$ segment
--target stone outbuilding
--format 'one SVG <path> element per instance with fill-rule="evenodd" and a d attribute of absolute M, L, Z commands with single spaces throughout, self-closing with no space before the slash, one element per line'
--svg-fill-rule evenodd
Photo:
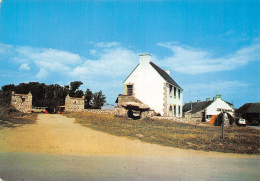
<path fill-rule="evenodd" d="M 130 117 L 128 118 L 139 119 L 149 118 L 152 117 L 154 115 L 154 111 L 150 109 L 150 108 L 148 105 L 144 104 L 139 100 L 133 96 L 129 95 L 122 95 L 120 94 L 116 100 L 117 106 L 115 106 L 115 115 L 119 116 Z"/>
<path fill-rule="evenodd" d="M 11 97 L 11 105 L 15 107 L 18 111 L 25 113 L 31 113 L 32 107 L 32 95 L 30 91 L 28 94 L 16 94 L 13 90 Z"/>
<path fill-rule="evenodd" d="M 69 94 L 68 94 L 65 99 L 65 111 L 68 112 L 83 112 L 84 110 L 85 97 L 83 95 L 82 98 L 70 97 Z"/>

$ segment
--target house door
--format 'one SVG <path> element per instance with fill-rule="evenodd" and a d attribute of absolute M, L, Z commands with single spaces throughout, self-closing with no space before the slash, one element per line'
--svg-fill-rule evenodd
<path fill-rule="evenodd" d="M 202 114 L 202 118 L 201 122 L 206 122 L 206 119 L 205 112 L 200 113 Z"/>

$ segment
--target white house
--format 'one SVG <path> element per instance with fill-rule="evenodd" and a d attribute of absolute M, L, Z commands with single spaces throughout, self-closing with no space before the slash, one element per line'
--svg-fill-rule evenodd
<path fill-rule="evenodd" d="M 223 110 L 227 112 L 233 117 L 234 117 L 234 108 L 233 104 L 223 100 L 220 94 L 218 94 L 212 99 L 214 100 L 209 100 L 211 99 L 207 98 L 206 101 L 201 101 L 199 100 L 196 102 L 185 103 L 183 107 L 183 111 L 185 115 L 186 118 L 190 118 L 193 120 L 203 121 L 210 122 L 211 119 L 214 123 L 214 119 L 211 117 L 216 118 Z"/>
<path fill-rule="evenodd" d="M 160 114 L 161 116 L 180 117 L 182 116 L 182 93 L 183 89 L 170 77 L 170 72 L 162 69 L 155 64 L 150 60 L 150 54 L 147 53 L 139 56 L 140 62 L 136 67 L 126 79 L 123 84 L 124 84 L 124 95 L 131 95 L 138 99 L 155 111 L 155 112 Z"/>

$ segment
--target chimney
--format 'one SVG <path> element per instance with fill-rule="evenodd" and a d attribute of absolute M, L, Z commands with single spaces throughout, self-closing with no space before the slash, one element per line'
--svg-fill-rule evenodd
<path fill-rule="evenodd" d="M 199 101 L 201 100 L 197 100 L 197 103 L 201 102 Z"/>
<path fill-rule="evenodd" d="M 139 56 L 140 65 L 148 64 L 150 61 L 150 54 L 148 54 L 148 51 L 146 54 L 140 55 Z"/>
<path fill-rule="evenodd" d="M 210 102 L 210 98 L 206 98 L 207 103 L 209 100 Z"/>
<path fill-rule="evenodd" d="M 165 71 L 169 76 L 170 74 L 170 70 L 165 70 Z"/>
<path fill-rule="evenodd" d="M 221 94 L 218 94 L 212 99 L 215 100 L 219 98 L 220 98 L 221 100 L 222 96 Z"/>

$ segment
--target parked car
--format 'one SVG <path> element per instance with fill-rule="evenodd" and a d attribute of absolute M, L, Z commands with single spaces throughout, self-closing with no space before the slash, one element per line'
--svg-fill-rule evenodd
<path fill-rule="evenodd" d="M 65 106 L 59 106 L 58 110 L 58 114 L 63 114 L 65 110 Z"/>
<path fill-rule="evenodd" d="M 246 120 L 243 118 L 236 118 L 236 124 L 240 126 L 246 126 Z"/>
<path fill-rule="evenodd" d="M 45 109 L 42 107 L 36 107 L 32 108 L 32 113 L 45 113 Z"/>

